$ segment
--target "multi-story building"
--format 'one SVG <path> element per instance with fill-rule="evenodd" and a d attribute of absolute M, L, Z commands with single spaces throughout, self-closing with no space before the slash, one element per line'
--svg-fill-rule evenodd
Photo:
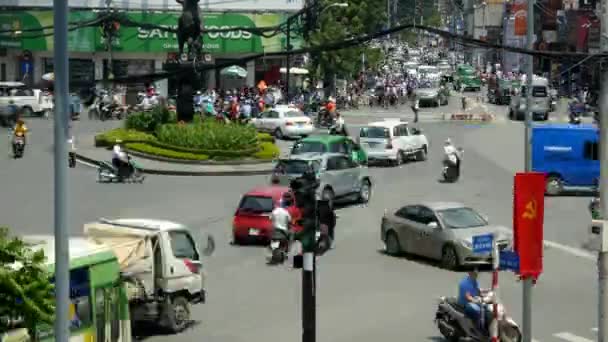
<path fill-rule="evenodd" d="M 178 51 L 176 35 L 159 29 L 150 29 L 139 27 L 129 27 L 121 25 L 110 50 L 105 43 L 100 26 L 85 27 L 69 32 L 70 84 L 75 87 L 88 85 L 107 76 L 111 70 L 115 77 L 153 73 L 162 69 L 162 63 Z M 28 29 L 40 29 L 53 25 L 52 0 L 13 0 L 10 7 L 0 7 L 0 80 L 24 80 L 29 83 L 36 83 L 44 73 L 53 72 L 53 31 L 48 29 L 30 33 Z M 252 86 L 262 78 L 271 84 L 280 78 L 279 70 L 283 62 L 282 57 L 262 58 L 244 63 L 237 61 L 242 57 L 285 50 L 285 35 L 280 34 L 267 38 L 243 31 L 222 32 L 203 35 L 204 52 L 210 63 L 222 64 L 233 60 L 249 72 L 243 85 Z M 201 0 L 200 6 L 204 28 L 221 29 L 237 27 L 267 27 L 282 24 L 289 15 L 303 7 L 303 0 L 250 0 L 216 1 Z M 174 0 L 69 0 L 70 11 L 68 20 L 72 23 L 86 23 L 109 9 L 124 13 L 131 20 L 137 23 L 176 27 L 182 6 Z M 223 78 L 217 70 L 207 75 L 207 84 L 211 87 L 231 87 L 236 85 L 234 80 Z M 157 82 L 157 87 L 166 95 L 168 81 Z M 291 45 L 296 47 L 300 44 L 300 40 L 292 38 Z"/>

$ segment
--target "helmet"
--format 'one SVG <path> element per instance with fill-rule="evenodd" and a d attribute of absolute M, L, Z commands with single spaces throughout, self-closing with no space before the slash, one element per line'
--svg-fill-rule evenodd
<path fill-rule="evenodd" d="M 450 138 L 447 138 L 444 143 L 446 145 L 451 145 L 452 143 Z"/>
<path fill-rule="evenodd" d="M 25 122 L 21 119 L 19 119 L 15 122 L 19 125 L 23 125 Z"/>
<path fill-rule="evenodd" d="M 294 204 L 294 197 L 292 193 L 290 192 L 285 192 L 282 196 L 280 201 L 280 205 L 283 207 L 288 207 Z"/>
<path fill-rule="evenodd" d="M 202 93 L 200 90 L 196 92 L 197 95 L 201 95 Z"/>
<path fill-rule="evenodd" d="M 18 137 L 23 137 L 24 133 L 20 131 L 21 132 L 17 132 L 15 135 Z"/>

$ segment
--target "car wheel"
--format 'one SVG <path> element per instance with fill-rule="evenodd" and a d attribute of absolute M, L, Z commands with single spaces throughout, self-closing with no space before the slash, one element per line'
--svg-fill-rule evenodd
<path fill-rule="evenodd" d="M 394 231 L 389 231 L 386 236 L 385 246 L 385 250 L 386 254 L 393 256 L 397 256 L 401 254 L 402 250 L 397 235 Z"/>
<path fill-rule="evenodd" d="M 326 201 L 328 201 L 329 207 L 332 208 L 333 208 L 334 204 L 334 199 L 335 195 L 332 189 L 328 187 L 323 190 L 321 198 Z"/>
<path fill-rule="evenodd" d="M 359 202 L 365 204 L 369 202 L 371 198 L 372 194 L 372 188 L 371 184 L 369 180 L 366 179 L 362 181 L 361 187 L 359 193 Z"/>
<path fill-rule="evenodd" d="M 547 195 L 554 196 L 559 195 L 563 190 L 563 182 L 559 176 L 555 175 L 550 175 L 546 180 L 545 191 Z"/>
<path fill-rule="evenodd" d="M 233 233 L 232 244 L 235 245 L 243 245 L 244 243 L 243 239 L 238 237 L 234 234 Z"/>
<path fill-rule="evenodd" d="M 446 269 L 452 270 L 456 270 L 459 266 L 459 263 L 458 256 L 454 247 L 450 245 L 446 245 L 443 249 L 442 251 L 441 262 L 442 267 Z"/>
<path fill-rule="evenodd" d="M 172 299 L 170 303 L 167 305 L 167 309 L 166 311 L 168 327 L 173 333 L 179 333 L 185 329 L 190 320 L 190 304 L 183 296 L 179 296 Z"/>
<path fill-rule="evenodd" d="M 274 134 L 275 138 L 281 140 L 285 137 L 284 136 L 280 128 L 276 128 L 278 129 L 275 129 Z"/>
<path fill-rule="evenodd" d="M 404 163 L 404 158 L 403 151 L 399 150 L 396 154 L 395 160 L 394 164 L 396 165 L 394 166 L 398 166 Z"/>
<path fill-rule="evenodd" d="M 427 157 L 428 150 L 426 145 L 423 145 L 421 149 L 419 150 L 417 154 L 417 158 L 415 158 L 419 161 L 424 161 L 428 158 Z"/>
<path fill-rule="evenodd" d="M 21 112 L 24 117 L 29 117 L 33 115 L 33 111 L 32 108 L 28 107 L 22 107 Z"/>
<path fill-rule="evenodd" d="M 514 120 L 514 113 L 512 109 L 510 107 L 509 109 L 508 116 L 510 120 Z"/>

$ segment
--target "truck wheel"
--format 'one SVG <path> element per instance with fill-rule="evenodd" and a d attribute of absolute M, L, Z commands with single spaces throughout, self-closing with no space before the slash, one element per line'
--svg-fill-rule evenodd
<path fill-rule="evenodd" d="M 547 195 L 554 196 L 559 195 L 563 190 L 563 183 L 560 177 L 556 175 L 550 175 L 546 180 L 545 190 Z"/>
<path fill-rule="evenodd" d="M 427 147 L 425 144 L 418 152 L 416 157 L 417 161 L 425 161 L 427 158 L 427 151 L 428 153 Z"/>
<path fill-rule="evenodd" d="M 173 333 L 178 333 L 184 330 L 190 321 L 190 305 L 188 301 L 183 296 L 179 296 L 173 298 L 167 306 L 166 311 L 168 327 Z"/>

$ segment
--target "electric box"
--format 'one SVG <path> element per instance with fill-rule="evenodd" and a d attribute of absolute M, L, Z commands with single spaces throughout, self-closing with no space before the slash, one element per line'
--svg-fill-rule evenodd
<path fill-rule="evenodd" d="M 587 247 L 592 250 L 600 252 L 608 252 L 608 235 L 606 231 L 606 221 L 602 220 L 593 220 L 589 226 L 588 231 L 588 236 Z"/>

